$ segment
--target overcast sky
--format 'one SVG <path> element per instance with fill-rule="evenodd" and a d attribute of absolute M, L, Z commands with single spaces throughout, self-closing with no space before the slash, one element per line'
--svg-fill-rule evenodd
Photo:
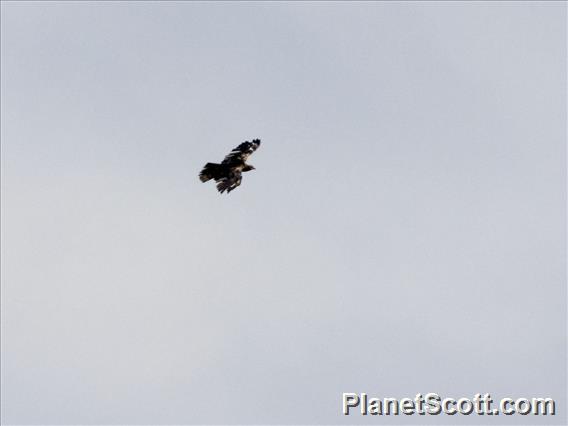
<path fill-rule="evenodd" d="M 566 420 L 566 2 L 374 3 L 1 2 L 2 236 L 2 423 L 7 424 L 251 424 L 384 424 L 389 423 L 564 424 Z M 557 417 L 424 416 L 379 418 L 341 415 L 341 392 L 364 392 L 377 397 L 414 397 L 418 392 L 457 398 L 488 392 L 494 397 L 556 397 Z M 203 184 L 196 178 L 204 162 L 221 160 L 237 143 L 259 137 L 263 145 L 249 160 L 258 169 L 244 175 L 242 185 L 228 196 L 218 194 L 211 182 Z"/>

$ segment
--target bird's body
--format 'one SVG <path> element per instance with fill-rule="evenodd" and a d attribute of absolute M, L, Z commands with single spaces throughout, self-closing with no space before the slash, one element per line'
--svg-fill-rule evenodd
<path fill-rule="evenodd" d="M 220 164 L 214 163 L 207 163 L 198 176 L 202 182 L 206 182 L 212 179 L 217 182 L 217 188 L 220 193 L 227 191 L 227 194 L 240 185 L 242 178 L 242 173 L 247 171 L 254 170 L 254 166 L 245 163 L 248 158 L 259 146 L 261 142 L 260 139 L 253 139 L 252 142 L 247 141 L 242 143 L 230 152 Z"/>

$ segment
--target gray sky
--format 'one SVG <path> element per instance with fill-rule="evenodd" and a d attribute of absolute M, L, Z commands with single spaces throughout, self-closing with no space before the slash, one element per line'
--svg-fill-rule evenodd
<path fill-rule="evenodd" d="M 563 424 L 566 420 L 566 147 L 566 3 L 194 3 L 64 3 L 2 2 L 2 97 L 2 422 L 6 424 L 183 424 L 188 423 L 370 424 L 374 423 Z M 341 414 L 341 392 L 365 392 L 378 397 L 413 397 L 419 392 L 459 398 L 489 392 L 494 397 L 553 397 L 559 402 L 557 417 L 346 417 Z M 250 160 L 258 169 L 244 176 L 243 185 L 226 197 L 218 194 L 211 183 L 201 184 L 196 176 L 206 161 L 218 161 L 241 141 L 258 137 L 264 142 Z"/>

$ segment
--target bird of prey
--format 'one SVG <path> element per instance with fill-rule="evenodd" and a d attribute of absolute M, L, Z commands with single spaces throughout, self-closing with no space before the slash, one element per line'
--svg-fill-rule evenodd
<path fill-rule="evenodd" d="M 226 192 L 229 193 L 241 184 L 242 176 L 242 172 L 245 172 L 256 169 L 251 165 L 245 163 L 248 158 L 261 144 L 261 139 L 253 139 L 252 142 L 246 141 L 240 144 L 229 153 L 220 164 L 214 163 L 207 163 L 198 176 L 203 183 L 213 179 L 217 182 L 217 188 L 220 193 Z"/>

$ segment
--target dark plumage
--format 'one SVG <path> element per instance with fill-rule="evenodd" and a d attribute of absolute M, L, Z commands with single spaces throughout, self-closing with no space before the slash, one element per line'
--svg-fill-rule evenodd
<path fill-rule="evenodd" d="M 203 183 L 213 179 L 217 182 L 217 188 L 220 193 L 227 191 L 228 193 L 235 189 L 242 182 L 242 172 L 245 172 L 256 169 L 251 165 L 245 164 L 248 158 L 259 146 L 261 142 L 260 139 L 253 139 L 252 142 L 246 141 L 242 143 L 230 152 L 220 164 L 214 163 L 207 163 L 198 176 Z"/>

